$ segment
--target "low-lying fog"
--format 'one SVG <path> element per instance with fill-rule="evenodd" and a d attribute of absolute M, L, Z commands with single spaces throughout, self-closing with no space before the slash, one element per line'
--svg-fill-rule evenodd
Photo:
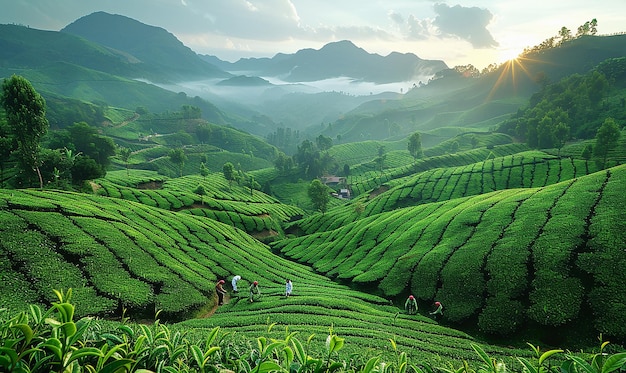
<path fill-rule="evenodd" d="M 262 85 L 225 85 L 223 79 L 214 79 L 182 82 L 170 85 L 158 85 L 163 88 L 176 92 L 183 92 L 192 97 L 198 96 L 209 101 L 226 110 L 237 110 L 243 108 L 266 115 L 277 123 L 298 128 L 303 128 L 309 125 L 318 124 L 322 121 L 333 121 L 366 101 L 378 99 L 394 99 L 401 98 L 404 93 L 428 81 L 431 77 L 423 76 L 411 81 L 383 84 L 361 81 L 346 77 L 341 77 L 309 82 L 287 82 L 275 77 L 260 77 L 269 83 Z M 315 109 L 316 115 L 302 118 L 297 117 L 298 108 L 305 106 L 309 109 Z M 335 98 L 329 103 L 327 99 L 320 102 L 319 95 L 325 93 Z M 313 101 L 314 96 L 319 99 Z M 258 79 L 253 83 L 259 83 Z"/>

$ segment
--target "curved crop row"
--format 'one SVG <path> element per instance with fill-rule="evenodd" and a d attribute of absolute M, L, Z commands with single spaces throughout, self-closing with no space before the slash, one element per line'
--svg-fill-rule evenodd
<path fill-rule="evenodd" d="M 0 190 L 0 233 L 3 238 L 0 243 L 4 281 L 0 285 L 0 303 L 9 306 L 23 306 L 29 302 L 42 303 L 49 302 L 50 290 L 72 287 L 77 298 L 83 300 L 86 308 L 77 310 L 81 314 L 109 314 L 121 312 L 122 307 L 128 308 L 129 312 L 150 315 L 159 309 L 172 316 L 190 312 L 212 301 L 214 293 L 213 286 L 217 278 L 227 278 L 236 273 L 249 281 L 253 279 L 280 287 L 286 278 L 292 278 L 294 282 L 314 286 L 322 285 L 329 289 L 347 289 L 299 265 L 277 257 L 265 246 L 240 230 L 213 220 L 173 212 L 119 199 L 65 192 L 28 190 L 18 191 Z M 15 295 L 18 284 L 22 295 Z"/>
<path fill-rule="evenodd" d="M 617 248 L 624 246 L 623 222 L 626 218 L 626 200 L 618 180 L 626 180 L 626 165 L 540 188 L 512 189 L 396 210 L 370 216 L 333 230 L 277 242 L 272 247 L 288 257 L 310 265 L 320 272 L 362 283 L 376 286 L 388 296 L 398 296 L 413 292 L 424 305 L 439 299 L 446 305 L 445 319 L 455 322 L 465 322 L 476 317 L 483 331 L 505 334 L 530 325 L 553 327 L 586 323 L 590 317 L 599 331 L 622 338 L 625 334 L 621 323 L 610 327 L 595 304 L 591 312 L 586 305 L 591 300 L 611 308 L 613 317 L 619 311 L 609 290 L 615 290 L 624 284 L 622 276 L 609 277 L 626 261 L 626 254 Z M 605 257 L 614 254 L 612 269 L 596 269 L 592 264 Z M 603 232 L 593 230 L 600 225 L 596 222 L 602 222 Z"/>
<path fill-rule="evenodd" d="M 363 210 L 357 217 L 369 216 L 399 208 L 481 194 L 493 191 L 514 188 L 531 188 L 544 186 L 586 175 L 599 170 L 594 162 L 565 158 L 559 158 L 535 150 L 456 167 L 437 168 L 420 173 L 410 178 L 404 178 L 402 183 L 397 185 L 369 200 L 363 198 L 357 199 L 363 204 Z M 353 221 L 357 215 L 354 211 L 354 204 L 331 210 L 328 214 L 335 220 L 331 222 L 327 217 L 316 215 L 295 223 L 305 233 L 335 228 L 347 221 Z"/>

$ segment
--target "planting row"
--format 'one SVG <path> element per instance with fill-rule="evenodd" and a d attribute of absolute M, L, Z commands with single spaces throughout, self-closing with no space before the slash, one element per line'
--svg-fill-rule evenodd
<path fill-rule="evenodd" d="M 369 216 L 398 208 L 480 194 L 498 190 L 527 187 L 540 187 L 582 176 L 598 171 L 597 163 L 567 158 L 562 159 L 537 151 L 530 151 L 457 167 L 437 168 L 420 173 L 412 177 L 395 181 L 395 186 L 389 185 L 390 189 L 370 199 L 359 198 L 362 208 L 357 217 Z M 355 219 L 356 215 L 354 204 L 329 211 L 334 221 L 331 221 L 325 216 L 315 215 L 296 223 L 304 232 L 312 232 L 335 228 Z"/>
<path fill-rule="evenodd" d="M 211 302 L 214 295 L 215 280 L 238 274 L 244 278 L 243 286 L 255 279 L 268 286 L 282 287 L 286 278 L 292 278 L 296 283 L 339 291 L 345 296 L 350 291 L 299 265 L 276 257 L 266 247 L 238 229 L 207 219 L 202 219 L 192 215 L 172 212 L 118 199 L 63 192 L 25 190 L 11 191 L 0 190 L 0 210 L 3 263 L 2 277 L 8 279 L 3 284 L 2 303 L 11 306 L 24 305 L 29 302 L 47 302 L 51 288 L 74 288 L 79 299 L 86 299 L 87 309 L 79 309 L 80 314 L 109 314 L 119 312 L 123 306 L 131 311 L 149 315 L 160 309 L 171 315 L 185 313 Z M 15 296 L 15 285 L 20 287 L 22 295 Z"/>
<path fill-rule="evenodd" d="M 272 247 L 285 255 L 331 276 L 377 286 L 388 296 L 402 296 L 412 292 L 423 304 L 430 305 L 436 299 L 446 304 L 445 318 L 454 322 L 463 322 L 477 316 L 484 331 L 502 333 L 518 330 L 525 325 L 564 326 L 592 318 L 598 330 L 610 335 L 625 336 L 621 322 L 612 327 L 600 311 L 600 303 L 617 313 L 620 306 L 611 306 L 614 296 L 610 293 L 624 284 L 622 276 L 611 277 L 623 266 L 626 255 L 623 251 L 626 202 L 619 180 L 626 180 L 626 165 L 541 188 L 503 190 L 472 197 L 459 198 L 376 214 L 328 231 L 277 242 Z M 608 255 L 613 255 L 609 269 L 592 265 Z M 592 299 L 596 301 L 591 314 L 584 305 Z"/>

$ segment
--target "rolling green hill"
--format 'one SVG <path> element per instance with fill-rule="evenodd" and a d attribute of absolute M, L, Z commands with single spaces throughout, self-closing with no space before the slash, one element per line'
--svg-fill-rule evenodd
<path fill-rule="evenodd" d="M 426 305 L 437 299 L 447 306 L 446 318 L 458 323 L 477 324 L 484 332 L 508 334 L 526 328 L 551 333 L 572 328 L 624 338 L 626 333 L 618 319 L 625 300 L 622 296 L 623 278 L 614 272 L 624 268 L 626 258 L 618 242 L 626 242 L 624 236 L 623 181 L 626 177 L 626 166 L 620 166 L 543 187 L 509 189 L 382 212 L 333 229 L 279 242 L 273 246 L 276 251 L 332 277 L 378 289 L 389 297 L 412 293 Z M 520 182 L 528 174 L 528 181 L 550 178 L 560 179 L 562 171 L 560 167 L 552 171 L 544 164 L 543 171 L 533 166 L 516 176 Z M 404 192 L 378 196 L 383 203 L 410 193 L 410 188 Z M 510 184 L 512 173 L 492 172 L 493 181 L 503 178 Z M 452 180 L 445 178 L 433 178 L 430 189 L 445 192 L 445 182 L 437 189 L 438 180 Z M 614 266 L 596 266 L 610 256 Z M 470 177 L 471 173 L 461 173 L 457 180 Z M 471 188 L 480 187 L 480 177 Z"/>
<path fill-rule="evenodd" d="M 77 315 L 126 316 L 151 319 L 158 310 L 161 316 L 179 320 L 194 315 L 203 317 L 215 302 L 213 286 L 217 280 L 239 274 L 243 277 L 239 285 L 244 290 L 252 280 L 259 281 L 262 291 L 261 301 L 249 303 L 243 290 L 241 295 L 231 293 L 225 305 L 209 318 L 200 318 L 179 324 L 178 328 L 197 333 L 217 325 L 224 330 L 247 336 L 266 335 L 269 322 L 278 324 L 274 329 L 286 328 L 306 334 L 328 331 L 329 326 L 334 333 L 351 338 L 351 354 L 366 349 L 375 354 L 388 346 L 388 337 L 396 340 L 398 347 L 414 359 L 424 362 L 477 360 L 470 343 L 481 343 L 464 333 L 438 325 L 427 317 L 398 315 L 398 309 L 382 297 L 352 290 L 315 273 L 306 267 L 274 255 L 267 247 L 236 228 L 208 219 L 170 211 L 122 199 L 54 191 L 0 191 L 0 249 L 0 303 L 12 311 L 24 309 L 27 304 L 48 304 L 54 301 L 52 289 L 73 289 Z M 528 355 L 527 351 L 484 346 L 486 350 L 503 358 Z M 284 278 L 291 278 L 295 285 L 294 295 L 287 299 L 282 298 Z M 315 338 L 312 343 L 320 349 L 325 339 Z"/>

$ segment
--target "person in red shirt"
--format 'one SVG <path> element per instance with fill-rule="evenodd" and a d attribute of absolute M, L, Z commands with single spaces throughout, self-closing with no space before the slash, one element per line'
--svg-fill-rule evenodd
<path fill-rule="evenodd" d="M 224 295 L 227 293 L 223 286 L 223 284 L 226 282 L 223 280 L 219 280 L 216 285 L 215 287 L 216 293 L 218 297 L 218 305 L 223 305 L 223 303 Z"/>

